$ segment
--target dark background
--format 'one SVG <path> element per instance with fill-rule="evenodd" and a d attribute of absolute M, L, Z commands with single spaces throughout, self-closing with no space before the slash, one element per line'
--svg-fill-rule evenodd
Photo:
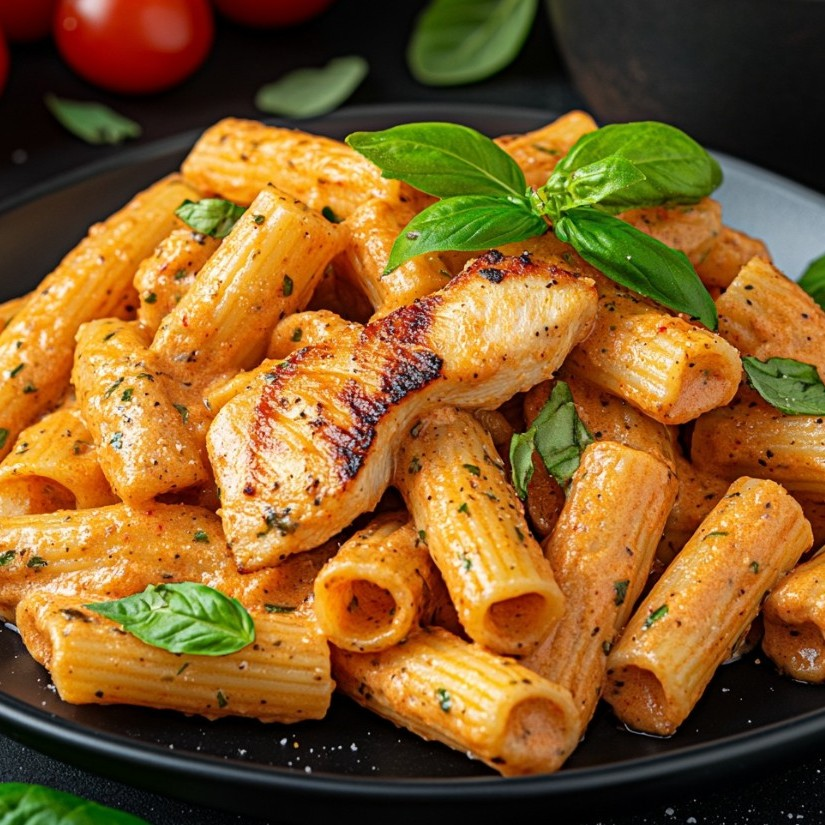
<path fill-rule="evenodd" d="M 404 53 L 413 21 L 424 3 L 405 0 L 339 0 L 319 18 L 288 30 L 269 31 L 244 28 L 219 19 L 214 46 L 207 61 L 195 75 L 173 90 L 144 98 L 108 94 L 85 83 L 65 67 L 49 42 L 12 46 L 10 81 L 0 100 L 0 203 L 48 190 L 56 176 L 82 174 L 85 166 L 115 159 L 127 150 L 185 132 L 195 134 L 224 116 L 263 117 L 253 104 L 256 89 L 293 68 L 322 65 L 334 57 L 358 53 L 368 60 L 371 72 L 347 103 L 351 105 L 426 102 L 531 107 L 555 114 L 589 106 L 566 76 L 548 19 L 541 10 L 526 46 L 512 65 L 494 77 L 473 85 L 445 88 L 425 87 L 414 80 L 407 70 Z M 649 823 L 695 823 L 699 825 L 825 821 L 820 788 L 825 760 L 802 752 L 789 762 L 736 779 L 724 788 L 713 782 L 689 788 L 662 803 L 638 798 L 633 811 L 619 810 L 615 815 L 580 820 L 587 825 L 645 825 Z M 73 792 L 137 814 L 155 825 L 194 822 L 213 825 L 253 821 L 215 810 L 193 807 L 177 800 L 178 789 L 170 787 L 168 799 L 86 773 L 0 735 L 0 781 L 37 782 Z M 100 101 L 142 124 L 142 137 L 117 147 L 87 145 L 64 131 L 41 103 L 49 91 L 65 98 Z M 779 173 L 825 194 L 823 164 L 803 154 L 765 155 L 755 139 L 738 145 L 709 145 Z M 295 124 L 312 131 L 312 120 Z M 547 821 L 559 821 L 548 808 Z"/>

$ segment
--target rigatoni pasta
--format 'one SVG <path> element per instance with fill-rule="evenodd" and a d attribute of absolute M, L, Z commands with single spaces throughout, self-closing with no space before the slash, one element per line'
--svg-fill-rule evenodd
<path fill-rule="evenodd" d="M 387 175 L 342 140 L 228 117 L 205 131 L 180 166 L 95 228 L 35 290 L 0 306 L 0 607 L 65 702 L 152 706 L 210 719 L 233 715 L 284 725 L 326 718 L 336 693 L 422 737 L 461 751 L 504 777 L 560 770 L 584 736 L 600 700 L 628 727 L 666 735 L 677 733 L 710 679 L 758 619 L 764 622 L 763 650 L 782 673 L 822 682 L 820 555 L 804 561 L 825 530 L 822 416 L 781 413 L 747 384 L 742 355 L 822 362 L 822 310 L 772 263 L 766 243 L 726 224 L 720 203 L 711 197 L 613 212 L 691 267 L 717 302 L 702 324 L 618 284 L 549 230 L 520 242 L 473 247 L 472 220 L 460 245 L 413 257 L 389 271 L 392 246 L 418 237 L 406 226 L 438 199 Z M 236 651 L 171 650 L 135 634 L 124 614 L 100 612 L 101 605 L 142 604 L 154 618 L 177 586 L 230 601 L 248 618 L 256 637 Z M 530 189 L 540 188 L 571 148 L 598 128 L 587 112 L 572 111 L 532 132 L 496 136 L 497 157 L 517 165 Z M 187 216 L 225 200 L 233 217 L 219 234 Z M 563 418 L 545 416 L 562 384 L 572 396 Z"/>

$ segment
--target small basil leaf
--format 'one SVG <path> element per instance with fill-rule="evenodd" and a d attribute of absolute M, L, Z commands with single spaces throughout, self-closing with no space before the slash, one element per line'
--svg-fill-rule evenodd
<path fill-rule="evenodd" d="M 334 110 L 351 96 L 367 75 L 369 68 L 366 59 L 356 55 L 335 58 L 321 68 L 301 68 L 288 73 L 276 81 L 263 86 L 257 91 L 254 101 L 257 108 L 266 113 L 296 118 L 308 118 L 322 115 Z"/>
<path fill-rule="evenodd" d="M 106 105 L 95 102 L 68 100 L 49 93 L 44 99 L 45 105 L 58 121 L 72 134 L 90 144 L 119 144 L 126 140 L 139 137 L 143 131 L 138 123 L 119 114 Z"/>
<path fill-rule="evenodd" d="M 222 238 L 229 234 L 235 223 L 245 213 L 245 208 L 241 206 L 220 198 L 204 198 L 196 202 L 187 199 L 175 210 L 175 214 L 189 226 L 199 232 L 217 238 Z"/>
<path fill-rule="evenodd" d="M 631 208 L 676 202 L 681 203 L 694 202 L 712 193 L 722 183 L 722 171 L 718 163 L 704 148 L 682 131 L 668 124 L 652 121 L 611 124 L 583 135 L 557 165 L 546 185 L 548 193 L 567 191 L 578 170 L 611 157 L 619 157 L 633 164 L 644 176 L 633 184 L 607 194 L 599 203 L 602 208 L 615 213 Z"/>
<path fill-rule="evenodd" d="M 534 440 L 535 430 L 529 429 L 524 433 L 515 433 L 511 438 L 509 454 L 512 478 L 517 495 L 522 499 L 526 498 L 528 492 L 527 488 L 534 472 L 534 468 L 532 456 L 535 448 Z"/>
<path fill-rule="evenodd" d="M 438 86 L 467 84 L 487 78 L 510 64 L 519 53 L 531 29 L 538 5 L 538 0 L 431 0 L 416 20 L 407 50 L 407 62 L 413 76 L 422 84 Z"/>
<path fill-rule="evenodd" d="M 819 306 L 825 309 L 825 254 L 810 263 L 797 283 L 810 295 Z"/>
<path fill-rule="evenodd" d="M 145 820 L 72 794 L 56 790 L 42 785 L 12 782 L 0 783 L 0 825 L 24 825 L 24 823 L 35 823 L 39 825 L 149 825 Z"/>
<path fill-rule="evenodd" d="M 511 436 L 510 457 L 513 481 L 517 494 L 523 499 L 527 494 L 527 486 L 533 474 L 532 453 L 537 450 L 548 472 L 565 490 L 579 465 L 582 452 L 594 439 L 578 414 L 568 385 L 562 381 L 556 381 L 549 397 L 527 432 Z"/>
<path fill-rule="evenodd" d="M 593 443 L 593 438 L 584 423 L 579 417 L 568 385 L 562 381 L 557 381 L 554 386 L 550 396 L 534 422 L 536 448 L 549 472 L 562 487 L 566 487 L 579 464 L 581 454 L 588 444 Z"/>
<path fill-rule="evenodd" d="M 437 197 L 448 197 L 471 194 L 525 198 L 527 188 L 524 174 L 516 162 L 492 140 L 472 128 L 457 124 L 437 122 L 421 122 L 401 125 L 374 132 L 356 132 L 346 136 L 346 143 L 370 160 L 380 168 L 384 177 L 403 180 L 421 191 Z"/>
<path fill-rule="evenodd" d="M 714 301 L 684 254 L 649 236 L 620 219 L 604 213 L 593 207 L 584 206 L 568 210 L 554 225 L 555 234 L 563 241 L 571 244 L 583 258 L 612 280 L 673 310 L 697 319 L 710 330 L 716 330 L 718 319 Z"/>
<path fill-rule="evenodd" d="M 88 608 L 122 625 L 124 629 L 148 644 L 176 653 L 187 653 L 216 656 L 236 652 L 255 640 L 255 630 L 253 620 L 239 601 L 207 586 L 190 582 L 172 584 L 150 585 L 143 592 L 114 601 L 84 605 Z"/>
<path fill-rule="evenodd" d="M 569 179 L 567 189 L 570 200 L 569 208 L 574 206 L 599 204 L 610 199 L 610 197 L 644 180 L 644 174 L 632 163 L 624 158 L 613 156 L 590 164 L 574 171 Z"/>
<path fill-rule="evenodd" d="M 501 198 L 469 195 L 437 201 L 416 215 L 395 240 L 384 274 L 388 274 L 409 259 L 429 252 L 449 250 L 474 252 L 540 235 L 548 228 L 544 219 L 532 212 L 527 202 L 517 203 Z"/>
<path fill-rule="evenodd" d="M 782 412 L 789 415 L 825 415 L 825 387 L 815 366 L 791 359 L 777 357 L 762 361 L 754 357 L 747 356 L 742 358 L 743 366 L 749 383 L 763 399 Z"/>

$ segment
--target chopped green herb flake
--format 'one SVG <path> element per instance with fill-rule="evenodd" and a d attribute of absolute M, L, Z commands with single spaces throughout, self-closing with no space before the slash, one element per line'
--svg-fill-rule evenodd
<path fill-rule="evenodd" d="M 480 476 L 480 468 L 473 464 L 468 464 L 463 464 L 464 469 L 468 471 L 471 475 Z"/>
<path fill-rule="evenodd" d="M 425 530 L 424 529 L 420 529 L 419 531 L 418 529 L 418 538 L 420 542 L 426 545 L 427 541 L 427 534 Z"/>
<path fill-rule="evenodd" d="M 716 530 L 718 531 L 712 531 L 708 533 L 703 537 L 703 541 L 710 538 L 715 537 L 723 537 L 729 534 L 727 531 Z"/>
<path fill-rule="evenodd" d="M 144 294 L 143 299 L 144 303 L 148 304 L 152 304 L 156 303 L 157 299 L 157 295 L 154 291 Z"/>
<path fill-rule="evenodd" d="M 23 394 L 29 394 L 37 392 L 37 387 L 30 382 L 27 382 L 22 389 Z"/>
<path fill-rule="evenodd" d="M 263 224 L 265 220 L 265 216 L 260 214 L 255 214 L 252 218 L 255 224 L 259 225 Z"/>
<path fill-rule="evenodd" d="M 140 136 L 142 132 L 141 126 L 135 121 L 125 117 L 106 105 L 96 102 L 65 99 L 50 93 L 45 96 L 44 101 L 47 108 L 63 127 L 72 134 L 87 143 L 95 145 L 115 145 Z"/>
<path fill-rule="evenodd" d="M 122 402 L 131 402 L 133 395 L 133 388 L 125 388 L 120 397 Z"/>
<path fill-rule="evenodd" d="M 752 561 L 749 566 L 752 572 L 754 573 L 758 573 L 760 569 L 760 565 L 758 561 Z"/>
<path fill-rule="evenodd" d="M 0 428 L 0 449 L 4 447 L 10 433 L 8 429 L 4 428 Z"/>
<path fill-rule="evenodd" d="M 183 268 L 179 268 L 174 274 L 174 280 L 181 280 L 185 278 L 187 274 L 187 270 Z"/>
<path fill-rule="evenodd" d="M 8 566 L 14 559 L 17 553 L 13 550 L 8 550 L 1 554 L 0 555 L 0 567 Z"/>
<path fill-rule="evenodd" d="M 122 383 L 124 379 L 123 377 L 119 378 L 104 391 L 103 397 L 108 398 L 115 392 Z"/>
<path fill-rule="evenodd" d="M 9 372 L 9 377 L 15 377 L 24 369 L 25 365 L 24 363 L 20 363 Z"/>
<path fill-rule="evenodd" d="M 282 614 L 294 612 L 298 608 L 294 606 L 270 603 L 266 603 L 264 606 L 266 612 Z"/>
<path fill-rule="evenodd" d="M 44 567 L 48 565 L 48 561 L 37 555 L 33 555 L 28 561 L 26 566 L 29 568 L 39 569 Z"/>
<path fill-rule="evenodd" d="M 123 436 L 122 432 L 118 431 L 113 434 L 110 439 L 109 442 L 114 448 L 118 450 L 122 448 Z"/>
<path fill-rule="evenodd" d="M 449 691 L 443 688 L 438 688 L 436 691 L 436 695 L 440 709 L 445 713 L 449 713 L 452 707 L 452 699 Z"/>
<path fill-rule="evenodd" d="M 282 290 L 284 297 L 290 296 L 293 292 L 294 287 L 294 283 L 292 279 L 289 275 L 284 275 L 283 281 L 283 285 Z"/>
<path fill-rule="evenodd" d="M 302 337 L 302 327 L 296 327 L 293 331 L 291 338 L 291 342 L 297 342 L 301 341 Z"/>
<path fill-rule="evenodd" d="M 331 207 L 327 205 L 322 208 L 321 212 L 323 216 L 327 220 L 332 223 L 340 223 L 343 219 L 337 215 Z"/>
<path fill-rule="evenodd" d="M 614 604 L 618 606 L 624 603 L 626 597 L 629 584 L 629 580 L 624 580 L 620 581 L 615 581 L 613 586 L 615 593 Z"/>
<path fill-rule="evenodd" d="M 217 692 L 216 697 L 219 708 L 225 708 L 228 704 L 228 699 L 220 688 Z"/>
<path fill-rule="evenodd" d="M 647 629 L 663 617 L 668 613 L 668 604 L 663 604 L 655 610 L 650 613 L 644 621 L 643 628 Z"/>
<path fill-rule="evenodd" d="M 469 515 L 469 507 L 466 501 L 459 506 L 457 510 L 458 512 L 463 513 Z"/>
<path fill-rule="evenodd" d="M 419 456 L 413 456 L 409 463 L 408 468 L 408 474 L 416 474 L 421 471 L 422 466 L 421 461 Z"/>
<path fill-rule="evenodd" d="M 227 200 L 219 198 L 205 198 L 195 202 L 187 199 L 175 210 L 175 214 L 189 226 L 199 232 L 217 238 L 222 238 L 229 234 L 237 221 L 245 211 L 245 207 L 233 203 Z"/>
<path fill-rule="evenodd" d="M 177 403 L 173 405 L 180 415 L 183 423 L 187 423 L 189 419 L 189 411 L 187 407 L 183 405 Z"/>
<path fill-rule="evenodd" d="M 200 529 L 194 533 L 193 538 L 195 542 L 209 543 L 210 541 L 208 534 L 204 530 Z"/>

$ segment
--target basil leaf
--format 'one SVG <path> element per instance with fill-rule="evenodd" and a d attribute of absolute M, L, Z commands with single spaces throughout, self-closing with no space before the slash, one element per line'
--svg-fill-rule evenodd
<path fill-rule="evenodd" d="M 600 204 L 608 200 L 617 193 L 628 188 L 644 179 L 644 175 L 632 162 L 620 157 L 610 157 L 588 165 L 577 171 L 569 179 L 567 189 L 562 196 L 547 203 L 547 208 L 551 215 L 560 216 L 561 212 L 574 206 Z"/>
<path fill-rule="evenodd" d="M 257 92 L 254 99 L 255 107 L 266 113 L 296 118 L 311 118 L 331 112 L 348 99 L 368 74 L 369 67 L 365 58 L 355 55 L 332 59 L 323 68 L 301 68 L 288 73 L 276 81 L 262 86 Z"/>
<path fill-rule="evenodd" d="M 78 101 L 61 98 L 53 94 L 47 94 L 44 99 L 45 105 L 58 121 L 72 134 L 90 144 L 118 144 L 128 139 L 140 137 L 142 131 L 141 126 L 136 122 L 119 114 L 106 105 L 95 102 Z"/>
<path fill-rule="evenodd" d="M 825 254 L 811 262 L 808 266 L 798 282 L 799 286 L 803 288 L 814 300 L 819 306 L 825 309 Z"/>
<path fill-rule="evenodd" d="M 210 587 L 192 582 L 183 582 L 174 584 L 150 585 L 143 592 L 114 601 L 84 605 L 90 609 L 121 624 L 124 629 L 148 644 L 176 653 L 188 653 L 215 656 L 236 652 L 255 640 L 254 622 L 241 603 Z"/>
<path fill-rule="evenodd" d="M 618 212 L 631 208 L 677 202 L 682 203 L 694 202 L 714 191 L 722 183 L 722 171 L 717 161 L 699 144 L 678 128 L 656 121 L 610 124 L 583 135 L 557 165 L 544 188 L 549 195 L 572 190 L 579 174 L 587 174 L 587 167 L 603 162 L 609 158 L 621 158 L 631 164 L 642 174 L 642 178 L 603 197 L 598 204 L 607 211 Z"/>
<path fill-rule="evenodd" d="M 388 274 L 410 258 L 430 252 L 443 250 L 478 251 L 507 243 L 520 241 L 542 234 L 548 227 L 544 219 L 532 212 L 526 200 L 522 203 L 515 203 L 509 200 L 485 196 L 468 195 L 437 201 L 416 215 L 395 240 L 384 274 Z"/>
<path fill-rule="evenodd" d="M 539 0 L 432 0 L 416 20 L 407 50 L 408 67 L 415 78 L 425 85 L 458 85 L 470 83 L 489 77 L 511 63 L 519 53 L 532 27 Z"/>
<path fill-rule="evenodd" d="M 593 207 L 585 206 L 567 210 L 553 226 L 559 239 L 572 245 L 584 259 L 614 281 L 675 311 L 697 319 L 709 329 L 717 329 L 717 314 L 714 302 L 684 253 L 676 250 L 636 229 L 625 221 L 604 213 Z"/>
<path fill-rule="evenodd" d="M 776 357 L 763 361 L 751 356 L 744 356 L 742 360 L 744 369 L 751 387 L 757 391 L 762 398 L 782 412 L 789 415 L 825 415 L 825 387 L 815 366 L 792 359 Z"/>
<path fill-rule="evenodd" d="M 516 434 L 511 438 L 510 453 L 513 482 L 517 493 L 522 499 L 526 496 L 528 484 L 533 474 L 532 451 L 536 449 L 549 473 L 565 490 L 579 465 L 582 452 L 594 439 L 584 423 L 578 415 L 569 386 L 564 381 L 557 381 L 547 401 L 527 431 L 522 434 Z"/>
<path fill-rule="evenodd" d="M 22 825 L 26 823 L 37 823 L 37 825 L 149 825 L 146 821 L 130 814 L 93 802 L 72 794 L 56 790 L 42 785 L 12 782 L 0 783 L 0 825 Z"/>
<path fill-rule="evenodd" d="M 175 210 L 175 214 L 189 226 L 199 232 L 217 238 L 222 238 L 229 234 L 235 223 L 246 211 L 244 207 L 220 198 L 204 198 L 196 202 L 187 199 Z"/>
<path fill-rule="evenodd" d="M 472 128 L 457 124 L 438 122 L 424 122 L 398 125 L 382 131 L 352 133 L 346 137 L 346 143 L 377 165 L 381 170 L 384 177 L 403 180 L 421 191 L 440 198 L 472 194 L 525 198 L 527 188 L 524 174 L 516 162 L 492 140 Z"/>

